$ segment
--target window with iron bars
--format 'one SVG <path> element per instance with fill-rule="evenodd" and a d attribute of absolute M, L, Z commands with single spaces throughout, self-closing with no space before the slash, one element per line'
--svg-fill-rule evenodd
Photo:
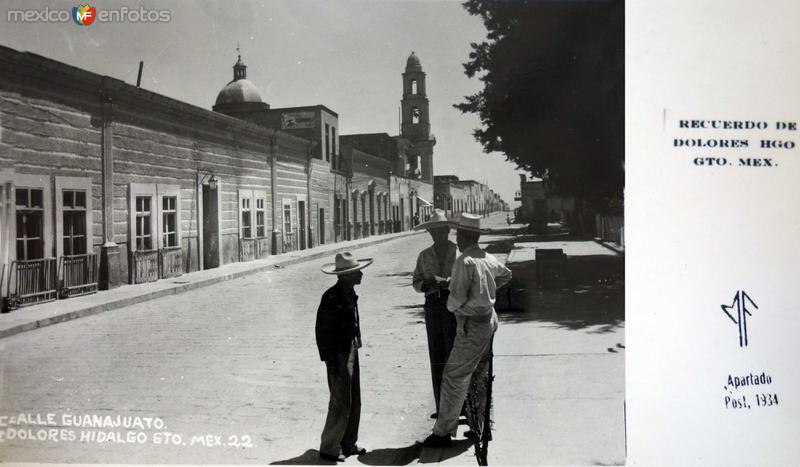
<path fill-rule="evenodd" d="M 63 190 L 62 196 L 63 254 L 67 256 L 87 254 L 86 248 L 87 244 L 86 239 L 87 232 L 86 231 L 86 199 L 87 193 L 83 190 Z"/>
<path fill-rule="evenodd" d="M 151 212 L 152 196 L 136 196 L 136 233 L 135 237 L 136 247 L 137 251 L 149 251 L 154 249 L 151 228 Z"/>
<path fill-rule="evenodd" d="M 16 238 L 17 260 L 24 260 L 39 259 L 44 257 L 44 240 L 43 236 L 44 210 L 44 198 L 42 189 L 17 188 L 16 193 L 16 217 L 17 227 Z"/>
<path fill-rule="evenodd" d="M 242 198 L 241 200 L 242 204 L 241 208 L 242 228 L 242 238 L 252 238 L 252 228 L 251 205 L 251 198 Z"/>
<path fill-rule="evenodd" d="M 173 196 L 164 196 L 162 199 L 162 247 L 167 248 L 178 246 L 177 216 L 177 197 Z"/>
<path fill-rule="evenodd" d="M 284 234 L 291 234 L 293 229 L 292 228 L 292 222 L 291 215 L 292 211 L 291 204 L 283 204 L 284 220 Z"/>
<path fill-rule="evenodd" d="M 265 218 L 266 220 L 265 211 L 265 199 L 261 198 L 256 200 L 256 236 L 260 238 L 265 236 Z"/>

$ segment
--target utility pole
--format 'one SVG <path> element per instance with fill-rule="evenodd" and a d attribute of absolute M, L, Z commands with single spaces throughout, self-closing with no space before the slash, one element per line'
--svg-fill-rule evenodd
<path fill-rule="evenodd" d="M 137 88 L 140 87 L 142 75 L 143 67 L 143 61 L 140 61 L 139 64 L 137 81 L 136 86 Z"/>

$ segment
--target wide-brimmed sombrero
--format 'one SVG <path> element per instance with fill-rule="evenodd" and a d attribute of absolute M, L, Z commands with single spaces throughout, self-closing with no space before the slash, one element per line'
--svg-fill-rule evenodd
<path fill-rule="evenodd" d="M 334 274 L 338 275 L 356 271 L 364 268 L 370 265 L 374 260 L 371 258 L 359 259 L 355 259 L 350 252 L 342 252 L 335 255 L 335 262 L 326 264 L 321 267 L 322 272 L 328 274 Z"/>
<path fill-rule="evenodd" d="M 442 227 L 456 227 L 452 220 L 448 219 L 444 211 L 439 209 L 435 209 L 432 215 L 429 220 L 414 227 L 414 230 L 429 230 Z"/>
<path fill-rule="evenodd" d="M 481 234 L 488 233 L 489 230 L 480 228 L 481 216 L 476 214 L 468 213 L 460 213 L 462 214 L 455 219 L 455 226 L 457 230 L 461 230 L 479 233 Z"/>

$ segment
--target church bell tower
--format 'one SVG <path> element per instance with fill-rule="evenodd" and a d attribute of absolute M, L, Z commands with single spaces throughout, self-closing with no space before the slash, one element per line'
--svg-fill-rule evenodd
<path fill-rule="evenodd" d="M 433 183 L 433 169 L 432 164 L 433 148 L 436 139 L 430 134 L 429 102 L 426 93 L 425 74 L 418 58 L 413 51 L 408 58 L 405 71 L 403 75 L 403 96 L 401 102 L 401 136 L 411 142 L 413 146 L 408 158 L 411 168 L 411 176 L 415 176 L 429 183 Z"/>

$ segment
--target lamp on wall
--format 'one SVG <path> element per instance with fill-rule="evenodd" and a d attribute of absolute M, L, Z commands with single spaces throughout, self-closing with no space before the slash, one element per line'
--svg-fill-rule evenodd
<path fill-rule="evenodd" d="M 198 188 L 207 182 L 210 190 L 215 191 L 218 187 L 218 180 L 214 175 L 213 171 L 208 171 L 198 170 L 197 177 L 197 182 Z"/>

